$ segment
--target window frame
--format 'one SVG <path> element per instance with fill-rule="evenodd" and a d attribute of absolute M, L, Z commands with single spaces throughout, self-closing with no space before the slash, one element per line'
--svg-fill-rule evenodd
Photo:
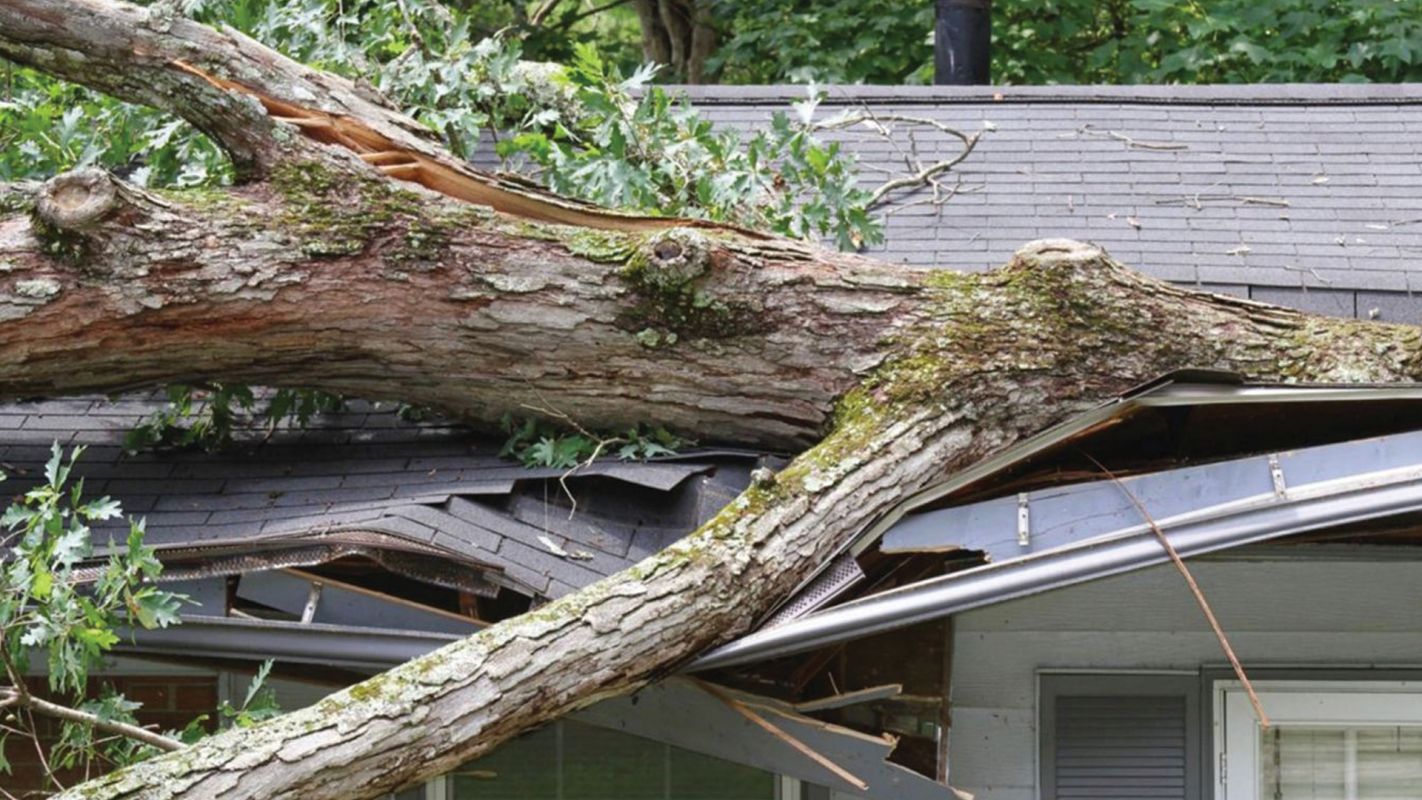
<path fill-rule="evenodd" d="M 1422 680 L 1256 680 L 1253 687 L 1272 723 L 1278 725 L 1336 725 L 1392 727 L 1404 724 L 1422 728 Z M 1258 767 L 1260 752 L 1257 720 L 1247 693 L 1238 680 L 1214 680 L 1211 691 L 1213 711 L 1213 757 L 1216 779 L 1213 783 L 1216 800 L 1258 800 Z M 1411 702 L 1398 703 L 1399 696 Z"/>

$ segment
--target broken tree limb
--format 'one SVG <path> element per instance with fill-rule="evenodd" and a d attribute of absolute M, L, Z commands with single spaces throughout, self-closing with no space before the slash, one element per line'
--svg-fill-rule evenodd
<path fill-rule="evenodd" d="M 98 731 L 131 739 L 167 752 L 180 750 L 184 747 L 183 743 L 145 728 L 118 721 L 104 719 L 95 714 L 55 703 L 12 689 L 0 689 L 0 708 L 23 708 L 51 718 L 88 726 Z"/>
<path fill-rule="evenodd" d="M 568 226 L 395 182 L 339 141 L 330 144 L 274 119 L 261 102 L 173 66 L 176 59 L 280 102 L 346 119 L 441 163 L 449 156 L 392 110 L 358 96 L 346 81 L 303 67 L 238 36 L 102 0 L 0 0 L 0 56 L 185 116 L 228 147 L 247 182 L 231 191 L 148 194 L 114 184 L 121 206 L 80 225 L 56 228 L 18 208 L 56 200 L 54 188 L 0 187 L 0 389 L 5 396 L 45 395 L 204 380 L 307 386 L 369 397 L 394 397 L 487 421 L 527 403 L 547 402 L 591 429 L 653 420 L 702 438 L 807 450 L 770 483 L 754 486 L 698 532 L 625 572 L 261 726 L 229 732 L 76 788 L 70 798 L 369 799 L 450 770 L 518 734 L 605 698 L 627 693 L 747 630 L 851 538 L 912 493 L 1068 416 L 1169 371 L 1189 367 L 1230 370 L 1261 381 L 1412 382 L 1422 373 L 1422 337 L 1415 328 L 1311 317 L 1259 304 L 1188 292 L 1133 273 L 1093 246 L 1058 240 L 1032 243 L 1002 269 L 980 274 L 918 271 L 727 229 L 609 230 L 584 220 Z M 73 176 L 62 185 L 105 194 L 100 178 Z"/>

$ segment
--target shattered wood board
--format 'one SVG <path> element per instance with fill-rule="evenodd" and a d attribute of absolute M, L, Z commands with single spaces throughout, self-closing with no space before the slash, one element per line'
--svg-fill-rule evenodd
<path fill-rule="evenodd" d="M 669 744 L 722 759 L 793 777 L 857 796 L 903 800 L 943 800 L 957 797 L 949 787 L 886 760 L 893 748 L 893 742 L 807 717 L 776 700 L 722 689 L 791 736 L 868 784 L 868 791 L 862 791 L 775 736 L 750 721 L 688 679 L 673 678 L 645 688 L 634 695 L 604 701 L 575 715 L 581 721 Z"/>

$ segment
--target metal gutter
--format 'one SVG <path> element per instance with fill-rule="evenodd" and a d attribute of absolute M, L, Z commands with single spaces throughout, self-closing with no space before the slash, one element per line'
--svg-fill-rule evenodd
<path fill-rule="evenodd" d="M 154 653 L 189 656 L 200 652 L 203 656 L 251 659 L 255 657 L 363 669 L 385 670 L 462 638 L 456 635 L 314 623 L 303 623 L 193 615 L 184 615 L 181 624 L 155 630 L 125 629 L 118 631 L 122 642 L 115 650 L 127 653 Z"/>
<path fill-rule="evenodd" d="M 942 498 L 963 487 L 976 482 L 1103 422 L 1136 409 L 1212 405 L 1317 402 L 1361 402 L 1395 400 L 1422 400 L 1422 386 L 1370 385 L 1247 385 L 1236 383 L 1177 382 L 1168 377 L 1135 393 L 1108 402 L 1047 429 L 907 498 L 855 539 L 849 550 L 858 556 L 908 512 Z"/>
<path fill-rule="evenodd" d="M 702 656 L 687 668 L 694 671 L 771 659 L 947 616 L 963 611 L 1163 563 L 1169 559 L 1145 521 L 1074 545 L 1011 559 L 916 583 L 753 633 Z M 1422 510 L 1422 465 L 1410 465 L 1303 485 L 1198 509 L 1156 521 L 1182 556 L 1189 557 L 1312 530 Z"/>
<path fill-rule="evenodd" d="M 941 552 L 958 549 L 982 552 L 986 561 L 997 562 L 1077 544 L 1139 524 L 1143 517 L 1132 496 L 1157 520 L 1271 495 L 1284 496 L 1290 488 L 1408 467 L 1422 467 L 1422 430 L 1153 472 L 1123 479 L 1119 485 L 1109 479 L 1058 486 L 912 514 L 884 533 L 878 547 L 883 554 Z"/>

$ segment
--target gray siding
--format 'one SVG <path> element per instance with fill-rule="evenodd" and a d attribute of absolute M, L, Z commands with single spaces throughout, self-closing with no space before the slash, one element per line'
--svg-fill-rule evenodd
<path fill-rule="evenodd" d="M 1194 672 L 1225 660 L 1180 576 L 1168 567 L 1159 567 L 965 613 L 956 618 L 953 672 L 953 727 L 950 740 L 951 783 L 986 800 L 1028 800 L 1038 797 L 1039 676 L 1054 670 L 1130 670 Z M 1302 561 L 1217 560 L 1196 562 L 1192 568 L 1246 667 L 1413 666 L 1422 663 L 1422 564 L 1411 560 L 1368 561 L 1362 560 Z"/>

